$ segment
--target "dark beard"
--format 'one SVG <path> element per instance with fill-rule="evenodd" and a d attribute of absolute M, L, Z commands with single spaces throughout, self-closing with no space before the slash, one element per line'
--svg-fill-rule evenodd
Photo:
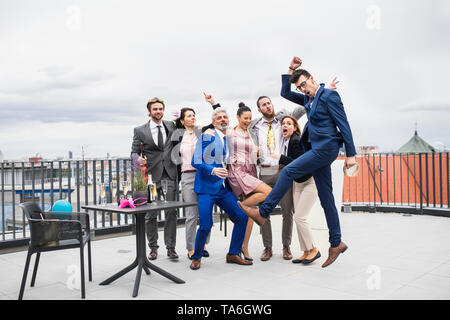
<path fill-rule="evenodd" d="M 159 119 L 153 116 L 151 116 L 152 120 L 154 120 L 156 123 L 156 121 L 160 121 L 161 120 L 163 116 L 162 115 Z"/>
<path fill-rule="evenodd" d="M 270 119 L 274 118 L 275 115 L 274 112 L 270 113 L 269 115 L 269 113 L 261 112 L 264 117 L 268 119 Z"/>

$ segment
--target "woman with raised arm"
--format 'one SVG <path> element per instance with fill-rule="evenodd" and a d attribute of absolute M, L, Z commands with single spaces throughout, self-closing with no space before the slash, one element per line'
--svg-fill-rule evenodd
<path fill-rule="evenodd" d="M 248 127 L 252 120 L 252 113 L 250 108 L 241 102 L 238 109 L 237 114 L 238 125 L 234 128 L 227 131 L 227 138 L 230 155 L 227 166 L 228 172 L 228 180 L 233 193 L 238 198 L 243 197 L 243 204 L 250 206 L 256 206 L 266 198 L 271 190 L 270 186 L 257 178 L 257 171 L 256 167 L 259 149 L 255 144 L 249 134 Z M 249 256 L 248 247 L 253 225 L 253 220 L 249 218 L 245 236 L 242 246 L 242 253 L 245 259 L 249 261 L 254 260 Z"/>
<path fill-rule="evenodd" d="M 181 185 L 182 197 L 184 201 L 193 202 L 197 202 L 197 196 L 194 190 L 194 185 L 196 170 L 191 164 L 193 154 L 198 137 L 209 128 L 214 128 L 212 124 L 203 127 L 196 125 L 196 114 L 193 108 L 182 108 L 180 111 L 180 115 L 175 122 L 179 134 L 180 154 L 181 162 L 180 166 L 181 176 Z M 196 231 L 198 216 L 198 207 L 187 207 L 185 210 L 186 217 L 185 226 L 186 246 L 188 259 L 189 257 L 190 260 L 194 252 Z M 211 96 L 204 94 L 205 100 L 211 104 L 215 109 L 221 106 L 215 103 Z M 209 252 L 204 247 L 203 257 L 209 257 Z M 209 235 L 206 243 L 209 243 Z"/>

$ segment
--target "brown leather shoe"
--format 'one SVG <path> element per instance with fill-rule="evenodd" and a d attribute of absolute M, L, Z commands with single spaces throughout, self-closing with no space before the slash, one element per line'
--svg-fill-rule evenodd
<path fill-rule="evenodd" d="M 294 257 L 293 256 L 290 250 L 289 246 L 283 246 L 283 258 L 286 260 L 290 260 Z"/>
<path fill-rule="evenodd" d="M 149 260 L 155 260 L 157 257 L 157 250 L 159 249 L 155 248 L 151 248 L 151 251 L 148 257 Z"/>
<path fill-rule="evenodd" d="M 167 250 L 167 255 L 169 258 L 170 259 L 178 259 L 179 257 L 176 252 L 174 248 L 170 248 L 168 249 Z"/>
<path fill-rule="evenodd" d="M 227 254 L 226 257 L 226 262 L 229 263 L 235 263 L 241 265 L 251 265 L 254 264 L 250 261 L 245 260 L 240 257 L 240 255 L 235 255 Z"/>
<path fill-rule="evenodd" d="M 200 267 L 201 262 L 201 258 L 197 259 L 193 259 L 190 265 L 190 268 L 193 270 L 198 270 Z"/>
<path fill-rule="evenodd" d="M 255 207 L 251 207 L 243 204 L 242 202 L 238 201 L 238 203 L 242 210 L 251 218 L 260 226 L 261 226 L 265 223 L 266 219 L 260 215 L 259 209 Z"/>
<path fill-rule="evenodd" d="M 267 261 L 271 258 L 273 254 L 272 253 L 272 249 L 268 247 L 266 247 L 263 252 L 260 258 L 261 261 Z"/>
<path fill-rule="evenodd" d="M 347 246 L 344 242 L 340 242 L 340 244 L 336 247 L 330 247 L 329 250 L 329 255 L 326 261 L 322 264 L 322 268 L 324 268 L 331 264 L 336 260 L 340 253 L 342 253 L 346 251 L 348 247 Z"/>

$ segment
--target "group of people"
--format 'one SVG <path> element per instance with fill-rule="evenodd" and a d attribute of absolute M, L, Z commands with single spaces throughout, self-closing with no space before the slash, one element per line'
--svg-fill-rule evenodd
<path fill-rule="evenodd" d="M 150 121 L 134 129 L 131 157 L 147 168 L 157 186 L 163 180 L 168 180 L 167 200 L 175 200 L 177 174 L 180 178 L 183 201 L 196 201 L 199 206 L 187 208 L 185 228 L 187 256 L 191 261 L 190 268 L 196 270 L 200 268 L 202 258 L 210 256 L 206 248 L 213 223 L 213 206 L 217 205 L 228 215 L 234 224 L 226 262 L 242 265 L 251 265 L 253 260 L 249 252 L 249 242 L 254 222 L 260 225 L 264 248 L 260 259 L 267 262 L 272 256 L 272 236 L 270 216 L 276 206 L 280 203 L 282 219 L 282 257 L 295 263 L 309 264 L 322 256 L 316 247 L 308 220 L 310 210 L 318 197 L 324 210 L 329 230 L 329 255 L 322 268 L 332 263 L 348 247 L 341 239 L 339 219 L 332 192 L 331 164 L 338 156 L 339 149 L 344 143 L 346 155 L 345 167 L 355 166 L 355 149 L 351 132 L 340 96 L 335 90 L 337 82 L 333 80 L 328 89 L 318 83 L 307 71 L 300 68 L 302 60 L 295 56 L 290 63 L 288 73 L 282 76 L 281 96 L 297 104 L 292 112 L 282 111 L 275 113 L 271 99 L 266 96 L 259 97 L 256 103 L 261 117 L 253 119 L 251 109 L 243 103 L 239 104 L 236 116 L 238 123 L 236 127 L 229 129 L 229 114 L 216 102 L 211 94 L 204 94 L 204 98 L 213 108 L 211 125 L 197 126 L 195 109 L 188 108 L 181 109 L 179 118 L 174 121 L 163 120 L 165 106 L 163 100 L 156 98 L 149 100 L 147 105 Z M 169 259 L 179 259 L 175 250 L 177 218 L 176 210 L 168 210 L 165 214 L 164 239 Z M 158 250 L 157 213 L 153 212 L 146 215 L 146 230 L 150 249 L 149 260 L 157 259 Z M 302 255 L 294 261 L 290 248 L 294 220 L 296 225 Z M 302 133 L 297 120 L 306 113 L 308 120 Z M 293 83 L 298 92 L 290 91 Z"/>

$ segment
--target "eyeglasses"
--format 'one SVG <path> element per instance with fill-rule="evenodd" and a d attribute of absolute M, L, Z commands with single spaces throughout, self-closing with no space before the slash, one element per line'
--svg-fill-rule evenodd
<path fill-rule="evenodd" d="M 154 98 L 150 100 L 149 99 L 148 103 L 154 103 L 158 102 L 160 103 L 164 103 L 164 100 L 162 99 L 156 98 Z"/>
<path fill-rule="evenodd" d="M 301 92 L 303 88 L 304 89 L 306 85 L 306 83 L 310 78 L 309 76 L 307 79 L 302 82 L 301 82 L 300 86 L 298 86 L 296 87 L 296 91 L 297 91 Z"/>

